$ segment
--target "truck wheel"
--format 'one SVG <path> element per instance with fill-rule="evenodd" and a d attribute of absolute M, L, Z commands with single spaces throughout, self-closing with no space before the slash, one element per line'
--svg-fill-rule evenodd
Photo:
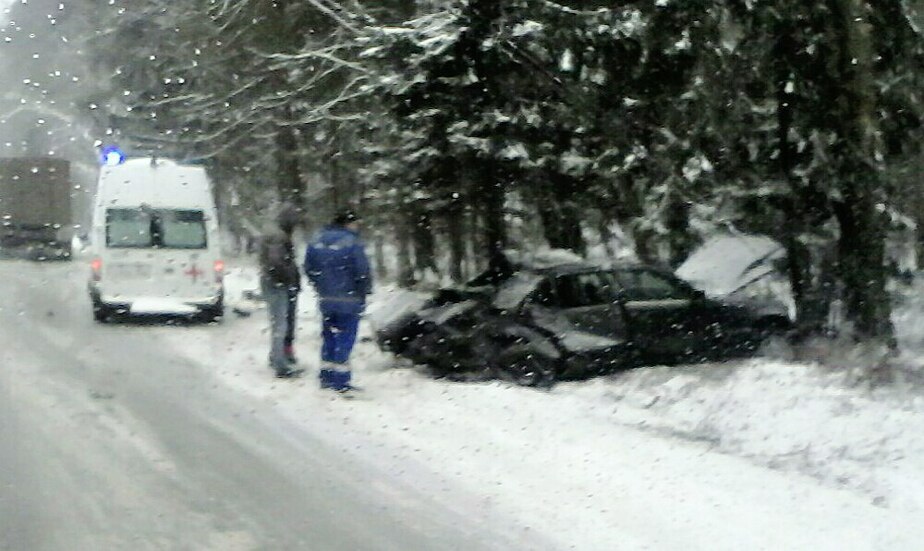
<path fill-rule="evenodd" d="M 98 301 L 94 301 L 92 306 L 93 318 L 96 322 L 105 323 L 109 321 L 111 317 L 115 312 L 112 308 Z"/>
<path fill-rule="evenodd" d="M 534 387 L 538 386 L 547 387 L 553 384 L 556 374 L 556 361 L 538 352 L 527 344 L 515 344 L 502 351 L 497 360 L 497 364 L 501 377 L 508 379 L 520 385 Z"/>

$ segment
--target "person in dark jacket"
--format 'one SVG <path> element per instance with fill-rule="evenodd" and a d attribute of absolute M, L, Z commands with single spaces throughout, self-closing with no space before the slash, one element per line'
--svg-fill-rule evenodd
<path fill-rule="evenodd" d="M 266 229 L 261 237 L 259 252 L 259 260 L 261 271 L 261 290 L 266 301 L 270 324 L 270 350 L 269 361 L 277 376 L 282 378 L 294 376 L 301 372 L 290 367 L 295 361 L 293 346 L 296 318 L 297 297 L 300 290 L 300 275 L 296 262 L 292 234 L 299 221 L 298 211 L 292 205 L 284 205 L 280 210 L 275 222 Z"/>
<path fill-rule="evenodd" d="M 322 388 L 344 391 L 352 389 L 349 358 L 356 339 L 360 317 L 365 308 L 366 299 L 372 288 L 372 279 L 368 259 L 358 232 L 360 220 L 354 212 L 346 211 L 336 216 L 332 223 L 317 234 L 307 247 L 304 266 L 307 277 L 317 291 L 322 319 L 322 338 L 320 382 Z"/>

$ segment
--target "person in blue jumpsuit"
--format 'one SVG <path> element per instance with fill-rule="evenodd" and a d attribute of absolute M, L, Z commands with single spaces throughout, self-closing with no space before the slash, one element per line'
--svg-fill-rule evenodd
<path fill-rule="evenodd" d="M 368 260 L 359 233 L 359 217 L 352 211 L 346 211 L 337 215 L 331 224 L 316 234 L 307 247 L 304 265 L 305 273 L 318 294 L 320 311 L 322 315 L 322 337 L 320 381 L 321 387 L 341 391 L 353 390 L 349 361 L 351 352 L 356 340 L 359 322 L 372 287 L 372 278 Z"/>

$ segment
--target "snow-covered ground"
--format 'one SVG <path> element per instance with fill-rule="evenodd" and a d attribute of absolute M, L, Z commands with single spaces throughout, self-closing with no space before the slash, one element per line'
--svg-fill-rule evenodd
<path fill-rule="evenodd" d="M 854 371 L 760 357 L 716 364 L 638 369 L 588 381 L 560 384 L 545 392 L 497 382 L 464 384 L 436 380 L 382 352 L 368 339 L 357 346 L 353 360 L 355 381 L 367 390 L 356 400 L 344 400 L 316 388 L 319 321 L 309 292 L 301 296 L 297 350 L 309 376 L 297 381 L 275 381 L 266 365 L 267 320 L 258 305 L 240 299 L 243 290 L 256 287 L 252 268 L 234 267 L 227 278 L 230 306 L 254 312 L 248 318 L 229 312 L 222 328 L 200 327 L 163 333 L 176 349 L 214 372 L 216 383 L 279 411 L 331 443 L 432 494 L 448 487 L 465 487 L 484 504 L 481 514 L 521 519 L 512 533 L 539 532 L 563 549 L 920 549 L 924 534 L 924 389 L 903 377 L 882 386 L 860 385 Z M 897 315 L 908 373 L 920 373 L 924 305 L 911 290 Z"/>

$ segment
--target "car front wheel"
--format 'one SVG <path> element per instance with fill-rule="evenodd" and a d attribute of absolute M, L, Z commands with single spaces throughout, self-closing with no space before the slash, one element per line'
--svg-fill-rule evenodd
<path fill-rule="evenodd" d="M 554 382 L 556 374 L 556 360 L 540 353 L 527 344 L 514 344 L 503 350 L 497 360 L 498 375 L 519 385 L 532 387 L 541 386 L 545 387 L 550 386 Z"/>

